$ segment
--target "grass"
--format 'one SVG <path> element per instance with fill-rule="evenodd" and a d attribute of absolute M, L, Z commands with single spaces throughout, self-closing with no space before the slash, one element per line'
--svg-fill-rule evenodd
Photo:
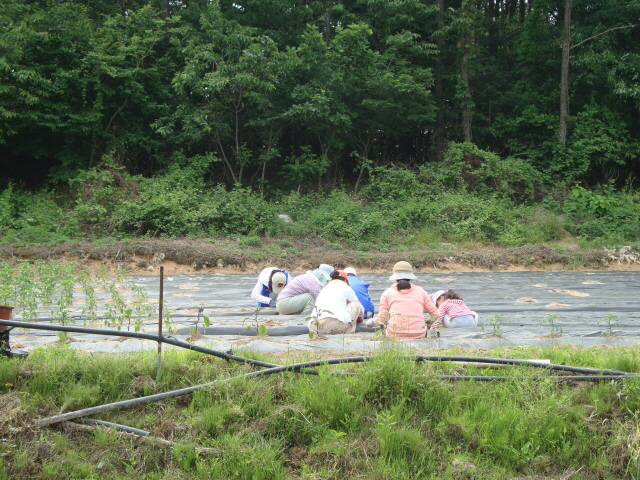
<path fill-rule="evenodd" d="M 637 425 L 640 406 L 640 379 L 594 383 L 567 383 L 548 378 L 547 370 L 517 367 L 496 371 L 467 367 L 464 374 L 517 376 L 517 382 L 451 382 L 433 378 L 436 373 L 463 373 L 461 365 L 445 363 L 417 363 L 399 358 L 397 349 L 382 349 L 371 363 L 321 367 L 318 377 L 291 373 L 262 377 L 242 378 L 160 402 L 102 413 L 97 418 L 151 431 L 150 438 L 134 437 L 109 430 L 56 425 L 38 430 L 33 424 L 35 418 L 242 375 L 252 368 L 189 352 L 165 351 L 162 378 L 155 379 L 155 356 L 152 352 L 123 355 L 87 355 L 62 346 L 42 348 L 23 361 L 0 359 L 0 405 L 4 406 L 0 426 L 0 478 L 64 479 L 69 478 L 131 479 L 216 478 L 241 479 L 357 479 L 567 477 L 576 479 L 634 478 L 640 467 L 640 430 Z M 554 363 L 597 368 L 613 368 L 631 372 L 640 372 L 640 348 L 550 346 L 537 348 L 500 348 L 487 353 L 454 349 L 438 353 L 518 358 L 548 358 Z M 333 375 L 333 371 L 350 371 L 356 376 Z M 276 364 L 283 361 L 255 354 Z"/>

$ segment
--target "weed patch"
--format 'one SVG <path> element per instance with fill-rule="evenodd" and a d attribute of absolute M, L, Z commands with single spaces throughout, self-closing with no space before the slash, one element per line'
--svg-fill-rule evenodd
<path fill-rule="evenodd" d="M 152 431 L 151 437 L 136 437 L 101 428 L 69 425 L 38 430 L 33 427 L 38 412 L 60 412 L 237 376 L 247 368 L 189 352 L 165 352 L 163 377 L 154 381 L 155 357 L 150 353 L 115 356 L 85 355 L 61 346 L 40 349 L 23 361 L 0 359 L 4 393 L 0 398 L 4 414 L 0 424 L 0 470 L 7 478 L 228 478 L 232 479 L 353 478 L 421 478 L 489 478 L 546 477 L 580 470 L 589 478 L 632 477 L 638 469 L 639 435 L 636 426 L 640 384 L 636 378 L 598 383 L 561 383 L 543 369 L 521 366 L 492 373 L 465 364 L 464 375 L 509 375 L 512 382 L 454 382 L 437 379 L 438 374 L 456 375 L 462 366 L 445 362 L 417 363 L 400 357 L 403 352 L 385 348 L 370 362 L 339 367 L 355 375 L 335 375 L 335 367 L 323 366 L 317 376 L 287 373 L 265 377 L 240 378 L 181 397 L 98 415 L 105 420 Z M 632 373 L 640 370 L 638 348 L 580 348 L 553 344 L 544 348 L 496 350 L 493 354 L 513 358 L 548 358 L 553 363 L 596 368 L 619 368 Z M 17 374 L 24 369 L 34 373 L 24 378 Z"/>

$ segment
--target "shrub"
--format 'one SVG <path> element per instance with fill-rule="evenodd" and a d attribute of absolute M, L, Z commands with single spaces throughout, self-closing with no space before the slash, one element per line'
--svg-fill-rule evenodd
<path fill-rule="evenodd" d="M 227 235 L 237 235 L 258 234 L 267 232 L 277 233 L 283 229 L 283 222 L 277 217 L 278 213 L 274 206 L 263 199 L 249 188 L 237 187 L 227 192 L 223 186 L 219 185 L 203 199 L 203 204 L 198 214 L 198 221 L 211 232 Z"/>
<path fill-rule="evenodd" d="M 11 227 L 5 233 L 6 239 L 22 243 L 56 243 L 66 241 L 78 233 L 78 222 L 72 213 L 58 205 L 54 200 L 52 192 L 43 191 L 39 193 L 15 192 L 11 193 L 11 201 L 13 205 L 13 220 L 7 220 Z"/>
<path fill-rule="evenodd" d="M 417 195 L 423 189 L 416 174 L 404 167 L 394 166 L 389 167 L 379 167 L 373 170 L 369 183 L 362 188 L 361 195 L 367 200 L 373 202 L 379 202 L 385 199 L 394 202 L 400 202 Z"/>
<path fill-rule="evenodd" d="M 564 222 L 561 216 L 551 214 L 539 209 L 530 208 L 518 211 L 519 219 L 505 226 L 504 231 L 498 236 L 498 242 L 502 245 L 508 247 L 513 247 L 557 240 L 561 239 L 564 233 Z"/>
<path fill-rule="evenodd" d="M 140 178 L 130 176 L 122 166 L 116 164 L 111 156 L 105 156 L 98 166 L 79 173 L 68 182 L 75 197 L 75 206 L 74 210 L 82 227 L 86 231 L 101 231 L 105 229 L 112 229 L 117 223 L 114 218 L 114 214 L 124 201 L 135 199 L 138 195 L 138 185 Z"/>
<path fill-rule="evenodd" d="M 388 232 L 392 224 L 384 213 L 372 206 L 363 206 L 343 192 L 335 189 L 324 202 L 309 212 L 308 227 L 314 233 L 322 237 L 332 239 L 341 239 L 353 243 L 357 242 L 362 239 L 373 240 L 384 238 L 388 238 Z"/>
<path fill-rule="evenodd" d="M 542 188 L 542 178 L 539 172 L 524 160 L 514 157 L 502 158 L 495 154 L 481 149 L 472 143 L 457 143 L 451 142 L 448 146 L 443 163 L 427 165 L 420 170 L 419 179 L 423 184 L 431 186 L 432 190 L 444 192 L 462 190 L 488 197 L 496 195 L 519 202 L 531 201 Z"/>
<path fill-rule="evenodd" d="M 438 202 L 434 202 L 429 205 L 430 215 L 429 222 L 437 226 L 445 238 L 452 240 L 468 240 L 473 239 L 481 241 L 495 241 L 507 225 L 513 221 L 515 211 L 511 202 L 507 200 L 493 199 L 483 199 L 468 195 L 445 195 Z"/>

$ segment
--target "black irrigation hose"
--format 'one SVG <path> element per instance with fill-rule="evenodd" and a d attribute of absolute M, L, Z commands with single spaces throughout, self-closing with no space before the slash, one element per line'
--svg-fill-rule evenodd
<path fill-rule="evenodd" d="M 116 336 L 133 338 L 151 340 L 156 342 L 160 341 L 169 344 L 183 348 L 229 360 L 232 360 L 267 368 L 277 367 L 278 365 L 241 357 L 231 354 L 191 344 L 174 338 L 137 332 L 97 329 L 93 329 L 78 327 L 51 325 L 45 325 L 5 320 L 0 320 L 0 325 L 5 325 L 23 328 L 34 329 L 60 331 L 75 333 L 81 333 L 99 335 Z M 308 370 L 304 372 L 314 374 Z"/>
<path fill-rule="evenodd" d="M 135 434 L 139 436 L 149 436 L 150 432 L 132 427 L 127 426 L 110 422 L 89 418 L 80 418 L 76 420 L 80 423 L 91 425 L 98 425 L 116 429 L 117 430 Z"/>
<path fill-rule="evenodd" d="M 603 369 L 595 369 L 553 364 L 547 364 L 534 360 L 503 359 L 497 358 L 471 357 L 459 356 L 442 356 L 434 355 L 428 356 L 418 355 L 410 356 L 403 356 L 403 358 L 415 359 L 417 361 L 449 361 L 460 362 L 485 363 L 509 365 L 520 365 L 531 366 L 541 368 L 548 368 L 554 370 L 596 375 L 629 375 L 623 372 L 617 370 Z"/>
<path fill-rule="evenodd" d="M 36 424 L 41 427 L 81 417 L 85 417 L 98 413 L 139 404 L 153 402 L 178 396 L 186 395 L 217 384 L 237 379 L 273 374 L 288 371 L 297 371 L 304 368 L 347 363 L 357 363 L 373 360 L 373 356 L 359 356 L 324 360 L 318 360 L 270 368 L 245 374 L 238 376 L 181 389 L 89 408 L 39 420 Z M 602 374 L 612 370 L 578 369 L 599 372 L 601 376 L 532 377 L 536 380 L 546 380 L 552 378 L 560 380 L 588 381 L 617 380 L 631 377 L 636 375 L 624 373 L 618 375 Z M 509 362 L 508 360 L 477 357 L 441 356 L 417 356 L 402 356 L 402 358 L 413 359 L 417 361 L 427 361 L 433 359 L 437 361 L 461 361 L 461 360 L 474 362 L 503 364 Z M 433 378 L 452 380 L 499 381 L 519 379 L 515 377 L 462 376 L 438 375 Z M 540 368 L 548 368 L 548 365 L 533 361 L 522 360 L 512 364 L 528 365 Z M 571 371 L 574 367 L 554 365 L 556 367 L 564 367 L 563 370 Z M 531 377 L 522 377 L 526 379 Z"/>
<path fill-rule="evenodd" d="M 243 317 L 252 318 L 256 315 L 256 311 L 248 311 L 246 312 L 215 312 L 207 314 L 208 317 L 216 317 L 220 316 L 229 317 Z M 78 314 L 67 317 L 76 320 L 98 320 L 113 319 L 114 317 L 110 315 L 104 315 L 92 316 L 84 314 Z M 177 318 L 192 318 L 196 321 L 197 314 L 172 313 L 171 316 Z M 278 311 L 272 310 L 267 311 L 261 311 L 257 313 L 258 316 L 273 316 L 280 315 Z M 60 317 L 38 317 L 33 321 L 43 322 L 50 321 L 56 321 L 60 319 Z M 183 310 L 191 310 L 199 308 L 187 306 L 185 307 L 179 307 L 175 308 L 176 311 Z M 227 307 L 202 306 L 205 308 L 214 308 L 223 309 Z M 204 316 L 203 312 L 200 317 Z"/>
<path fill-rule="evenodd" d="M 521 377 L 523 378 L 513 377 L 485 376 L 468 376 L 440 375 L 436 377 L 440 379 L 453 380 L 493 381 L 499 381 L 518 380 L 526 378 L 537 381 L 549 380 L 551 378 L 564 381 L 582 381 L 593 382 L 604 381 L 619 380 L 631 377 L 627 374 L 622 375 L 600 376 L 569 376 L 547 377 Z"/>

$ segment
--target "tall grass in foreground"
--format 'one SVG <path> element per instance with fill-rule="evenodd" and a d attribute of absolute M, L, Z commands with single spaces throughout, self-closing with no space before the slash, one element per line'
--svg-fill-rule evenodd
<path fill-rule="evenodd" d="M 62 346 L 40 349 L 23 362 L 0 358 L 0 406 L 19 399 L 0 421 L 0 478 L 201 479 L 328 479 L 501 478 L 531 477 L 584 479 L 609 478 L 638 478 L 640 467 L 640 379 L 591 383 L 562 383 L 543 369 L 511 367 L 494 371 L 448 363 L 417 363 L 399 358 L 399 351 L 385 348 L 369 363 L 321 367 L 319 376 L 290 373 L 265 377 L 240 378 L 198 391 L 190 396 L 101 414 L 102 419 L 152 431 L 150 435 L 175 441 L 172 447 L 102 429 L 88 431 L 56 426 L 36 432 L 29 424 L 30 418 L 83 408 L 237 376 L 252 368 L 188 352 L 166 351 L 162 378 L 154 380 L 155 354 L 145 353 L 118 356 L 82 354 Z M 600 368 L 620 368 L 632 372 L 640 372 L 640 348 L 582 348 L 558 345 L 545 348 L 502 349 L 482 354 L 505 358 L 548 358 L 554 363 Z M 434 378 L 441 373 L 514 376 L 511 382 L 451 382 Z M 338 375 L 334 372 L 352 372 L 358 375 Z M 440 354 L 462 354 L 458 349 Z"/>

